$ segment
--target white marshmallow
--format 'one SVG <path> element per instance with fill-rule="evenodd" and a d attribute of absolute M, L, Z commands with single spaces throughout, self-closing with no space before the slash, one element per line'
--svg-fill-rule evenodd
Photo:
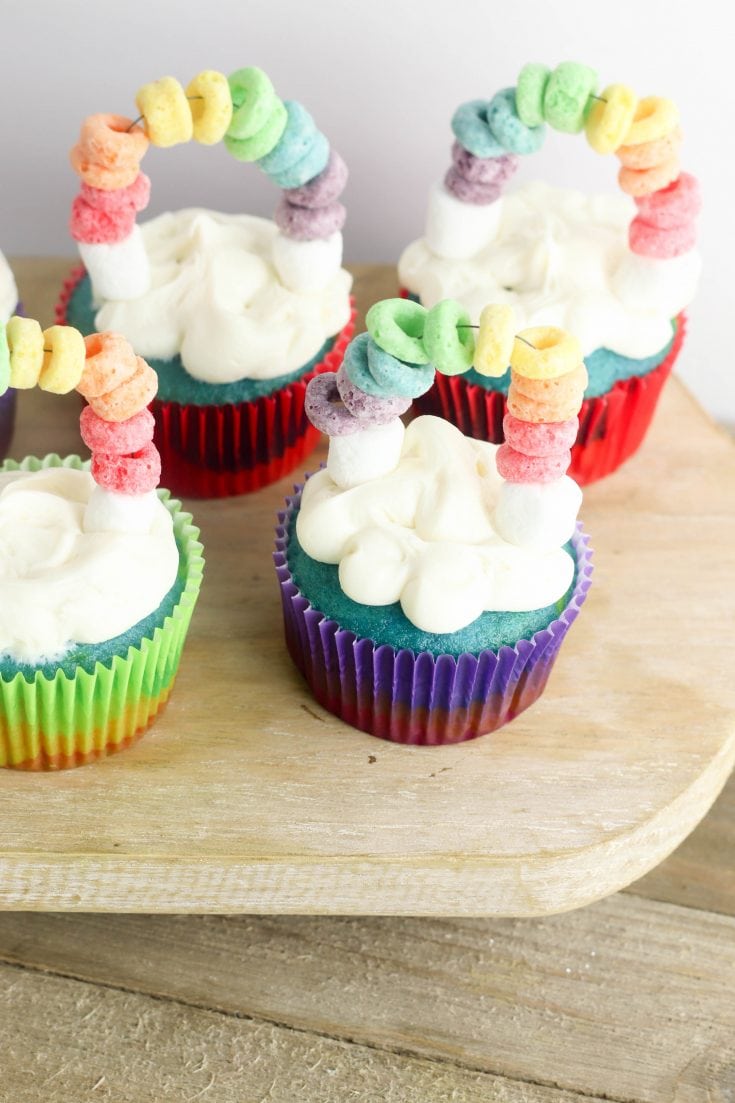
<path fill-rule="evenodd" d="M 451 194 L 441 182 L 430 188 L 425 235 L 426 244 L 435 255 L 449 259 L 463 259 L 473 257 L 490 243 L 496 236 L 500 221 L 503 202 L 502 198 L 490 204 L 484 205 L 463 202 Z"/>
<path fill-rule="evenodd" d="M 543 484 L 502 482 L 495 512 L 495 527 L 502 537 L 509 543 L 536 551 L 553 551 L 564 545 L 573 535 L 582 498 L 582 493 L 578 485 L 566 475 L 552 482 Z"/>
<path fill-rule="evenodd" d="M 325 289 L 341 269 L 343 250 L 343 240 L 341 232 L 335 232 L 328 238 L 309 241 L 297 241 L 279 232 L 273 239 L 273 262 L 282 283 L 293 292 L 302 293 L 319 292 Z"/>
<path fill-rule="evenodd" d="M 155 491 L 140 495 L 127 495 L 106 490 L 96 484 L 91 493 L 84 512 L 83 527 L 85 532 L 147 533 L 151 531 L 158 506 L 158 497 Z"/>
<path fill-rule="evenodd" d="M 102 244 L 91 244 L 79 243 L 80 257 L 90 277 L 94 301 L 99 302 L 106 299 L 127 300 L 137 299 L 148 292 L 151 286 L 151 275 L 149 262 L 140 228 L 136 225 L 128 237 L 118 243 Z"/>
<path fill-rule="evenodd" d="M 334 482 L 342 489 L 349 489 L 391 473 L 398 465 L 400 461 L 405 429 L 399 417 L 385 424 L 368 428 L 354 433 L 330 438 L 327 465 L 327 471 Z"/>
<path fill-rule="evenodd" d="M 661 311 L 666 318 L 674 317 L 690 303 L 696 292 L 701 272 L 702 262 L 700 253 L 695 249 L 678 257 L 663 259 L 641 256 L 626 250 L 612 277 L 612 289 L 623 305 L 639 311 L 644 303 L 647 311 Z"/>

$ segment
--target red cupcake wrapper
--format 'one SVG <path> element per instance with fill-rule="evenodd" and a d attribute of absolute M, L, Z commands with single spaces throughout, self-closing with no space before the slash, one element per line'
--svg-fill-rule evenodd
<path fill-rule="evenodd" d="M 355 327 L 356 309 L 352 298 L 352 308 L 349 320 L 322 361 L 300 379 L 270 394 L 253 400 L 216 406 L 198 406 L 154 399 L 151 409 L 156 419 L 155 443 L 161 455 L 163 483 L 177 496 L 213 498 L 249 493 L 278 480 L 299 466 L 319 442 L 320 434 L 309 422 L 304 409 L 306 385 L 318 373 L 338 370 Z M 77 284 L 85 273 L 84 267 L 76 267 L 65 282 L 56 309 L 57 323 L 65 324 L 67 306 Z"/>

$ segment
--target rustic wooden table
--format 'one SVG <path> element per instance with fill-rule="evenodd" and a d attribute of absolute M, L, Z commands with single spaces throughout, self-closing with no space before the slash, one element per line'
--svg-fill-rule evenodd
<path fill-rule="evenodd" d="M 39 886 L 12 882 L 21 866 L 5 865 L 0 885 L 4 906 L 42 908 L 41 913 L 9 912 L 0 915 L 0 1100 L 137 1103 L 203 1099 L 211 1103 L 369 1101 L 557 1103 L 575 1098 L 660 1103 L 733 1103 L 735 1090 L 735 783 L 731 780 L 707 817 L 670 858 L 624 892 L 570 914 L 537 919 L 272 917 L 68 914 L 53 911 L 53 878 Z M 678 599 L 692 604 L 692 668 L 700 672 L 700 649 L 711 639 L 713 683 L 681 682 L 673 659 L 659 671 L 670 676 L 646 691 L 660 721 L 643 729 L 647 740 L 666 746 L 674 768 L 652 755 L 659 776 L 684 780 L 676 752 L 691 716 L 688 750 L 680 756 L 713 787 L 699 814 L 717 790 L 710 776 L 715 762 L 724 778 L 735 730 L 732 713 L 726 714 L 729 652 L 720 613 L 732 600 L 732 538 L 725 525 L 731 483 L 722 483 L 722 468 L 732 473 L 732 447 L 677 384 L 668 386 L 651 439 L 632 477 L 621 476 L 605 490 L 605 507 L 640 509 L 643 485 L 669 474 L 673 453 L 684 467 L 647 509 L 664 541 L 678 517 L 683 538 L 719 543 L 720 574 Z M 58 811 L 57 840 L 41 839 L 6 783 L 2 790 L 3 860 L 20 852 L 31 871 L 36 848 L 38 865 L 70 848 L 65 808 L 47 785 L 42 815 L 48 836 Z M 65 262 L 17 261 L 14 267 L 29 314 L 48 320 Z M 630 548 L 616 545 L 609 529 L 604 533 L 598 612 L 607 612 L 604 586 Z M 64 908 L 84 907 L 91 889 L 82 875 L 74 896 L 68 868 L 60 879 Z M 18 441 L 31 441 L 46 406 L 33 404 L 21 416 Z M 360 272 L 366 293 L 389 294 L 388 272 Z M 619 642 L 596 637 L 610 667 L 629 659 Z M 105 811 L 99 854 L 116 849 L 108 825 L 115 820 L 115 803 Z M 90 906 L 111 907 L 126 896 L 124 883 Z M 213 878 L 211 896 L 222 901 L 238 894 Z M 48 447 L 76 447 L 72 417 L 65 439 Z M 20 822 L 29 834 L 26 846 L 7 826 Z M 376 911 L 368 869 L 365 874 L 369 911 Z M 120 830 L 124 838 L 130 809 L 119 808 Z M 642 740 L 640 729 L 622 732 L 632 745 Z M 600 714 L 617 700 L 607 687 Z M 335 888 L 338 906 L 346 890 L 341 881 Z M 359 883 L 348 891 L 354 912 Z M 572 685 L 569 669 L 556 688 Z M 658 594 L 665 616 L 673 604 Z M 181 831 L 190 830 L 181 804 Z M 697 515 L 688 526 L 684 505 Z M 480 910 L 465 900 L 464 913 Z M 634 769 L 633 790 L 642 782 Z"/>

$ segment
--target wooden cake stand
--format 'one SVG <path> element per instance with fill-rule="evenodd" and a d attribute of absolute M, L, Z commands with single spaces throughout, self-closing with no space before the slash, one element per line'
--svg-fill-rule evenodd
<path fill-rule="evenodd" d="M 735 762 L 735 448 L 675 379 L 667 384 L 652 431 L 640 453 L 616 475 L 586 490 L 582 516 L 596 552 L 593 589 L 562 650 L 546 691 L 536 706 L 497 733 L 454 748 L 410 748 L 388 744 L 347 727 L 315 704 L 284 649 L 279 594 L 271 561 L 275 516 L 292 484 L 290 479 L 249 497 L 191 504 L 205 542 L 206 576 L 171 703 L 139 745 L 105 761 L 60 774 L 34 775 L 0 770 L 0 908 L 37 910 L 533 916 L 573 909 L 618 890 L 654 867 L 682 841 L 711 806 Z M 79 452 L 78 402 L 32 392 L 22 395 L 12 455 Z M 16 264 L 27 313 L 50 324 L 53 302 L 69 261 Z M 392 269 L 358 267 L 357 295 L 362 306 L 396 292 Z"/>

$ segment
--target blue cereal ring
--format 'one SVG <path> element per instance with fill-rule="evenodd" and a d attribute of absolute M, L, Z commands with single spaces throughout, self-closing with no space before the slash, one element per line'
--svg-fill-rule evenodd
<path fill-rule="evenodd" d="M 278 142 L 270 152 L 259 160 L 259 167 L 270 176 L 283 172 L 301 160 L 307 153 L 317 132 L 316 124 L 308 111 L 299 102 L 285 100 L 284 105 L 287 115 L 286 124 Z"/>
<path fill-rule="evenodd" d="M 288 189 L 300 187 L 321 173 L 328 163 L 330 150 L 329 141 L 322 133 L 317 131 L 307 152 L 301 159 L 281 172 L 269 174 L 271 179 L 279 188 Z"/>
<path fill-rule="evenodd" d="M 434 382 L 435 372 L 433 364 L 416 365 L 405 362 L 387 352 L 378 345 L 367 334 L 367 363 L 372 380 L 381 388 L 382 393 L 407 398 L 416 398 L 427 392 Z"/>
<path fill-rule="evenodd" d="M 502 156 L 506 151 L 494 136 L 488 124 L 487 112 L 488 104 L 486 100 L 473 100 L 459 106 L 452 117 L 451 126 L 453 133 L 462 146 L 476 157 L 485 158 Z"/>
<path fill-rule="evenodd" d="M 366 331 L 353 339 L 348 346 L 344 356 L 343 363 L 346 372 L 352 383 L 366 394 L 376 397 L 384 397 L 386 393 L 385 388 L 378 384 L 373 377 L 369 367 L 368 354 L 368 344 L 371 340 L 370 335 Z"/>
<path fill-rule="evenodd" d="M 502 90 L 495 94 L 488 105 L 487 112 L 488 124 L 493 135 L 506 151 L 524 155 L 537 152 L 541 147 L 545 137 L 546 129 L 544 123 L 531 128 L 522 122 L 517 111 L 515 89 L 511 87 Z"/>
<path fill-rule="evenodd" d="M 470 317 L 462 305 L 456 301 L 448 299 L 438 303 L 430 310 L 426 319 L 423 336 L 424 345 L 429 356 L 437 371 L 445 375 L 455 375 L 462 374 L 469 370 L 473 363 L 475 347 L 474 331 L 470 324 Z"/>

